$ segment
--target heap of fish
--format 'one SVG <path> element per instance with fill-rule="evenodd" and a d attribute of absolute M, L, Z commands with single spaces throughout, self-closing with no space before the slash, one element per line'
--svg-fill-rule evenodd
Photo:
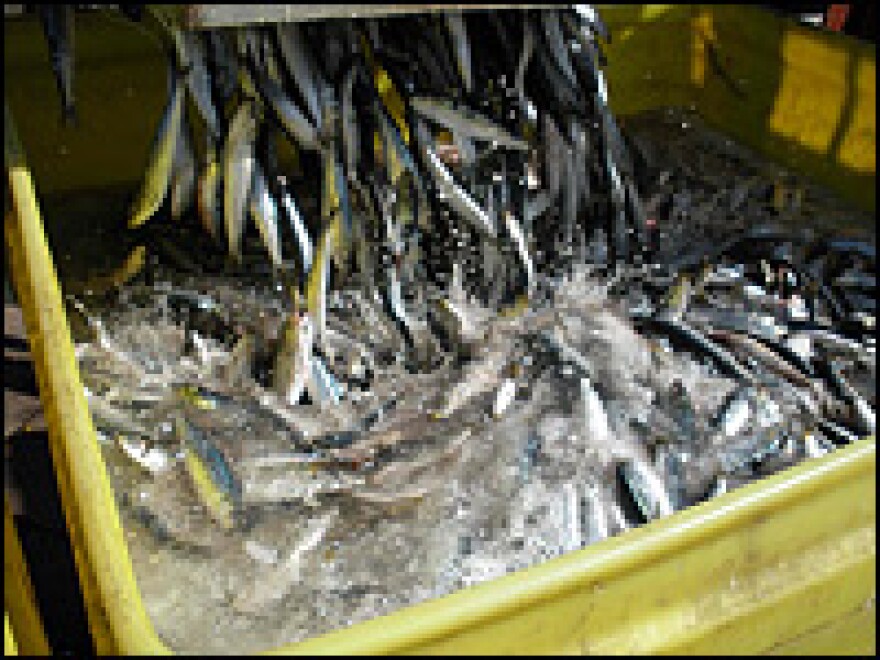
<path fill-rule="evenodd" d="M 90 335 L 77 349 L 92 416 L 103 440 L 123 505 L 161 539 L 212 552 L 211 569 L 230 581 L 232 597 L 197 611 L 272 618 L 282 627 L 310 613 L 278 642 L 328 629 L 330 622 L 363 619 L 572 550 L 691 505 L 808 457 L 819 456 L 875 432 L 874 246 L 857 241 L 802 234 L 768 223 L 753 186 L 712 181 L 696 192 L 693 172 L 669 171 L 636 140 L 622 137 L 609 111 L 599 48 L 608 35 L 592 8 L 475 12 L 379 20 L 346 20 L 190 33 L 162 24 L 169 46 L 169 99 L 129 221 L 133 231 L 149 224 L 198 220 L 219 250 L 240 261 L 256 235 L 272 267 L 268 283 L 248 288 L 228 274 L 149 273 L 154 282 L 125 286 L 102 310 L 71 300 Z M 797 201 L 771 187 L 771 208 Z M 725 203 L 743 224 L 720 221 Z M 636 180 L 648 195 L 643 206 L 635 189 Z M 228 557 L 252 559 L 246 570 Z"/>

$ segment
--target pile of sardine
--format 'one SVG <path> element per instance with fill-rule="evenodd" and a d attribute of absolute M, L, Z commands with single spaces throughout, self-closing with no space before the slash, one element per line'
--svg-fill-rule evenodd
<path fill-rule="evenodd" d="M 185 32 L 156 15 L 169 51 L 169 98 L 129 222 L 132 231 L 198 222 L 229 261 L 228 267 L 182 275 L 160 263 L 102 300 L 71 300 L 71 314 L 84 321 L 89 338 L 76 346 L 83 382 L 124 512 L 150 539 L 131 547 L 146 603 L 163 637 L 183 648 L 215 650 L 289 642 L 536 563 L 687 507 L 748 481 L 875 433 L 874 246 L 859 241 L 810 236 L 768 224 L 753 203 L 755 187 L 707 188 L 701 213 L 693 213 L 699 193 L 679 169 L 658 179 L 643 146 L 621 135 L 608 109 L 599 45 L 608 35 L 591 7 L 564 10 L 471 12 Z M 271 271 L 246 283 L 235 273 L 250 252 L 268 255 Z M 730 203 L 742 226 L 717 216 Z M 638 179 L 652 194 L 644 205 L 635 190 Z M 207 263 L 209 257 L 189 251 L 190 263 Z"/>

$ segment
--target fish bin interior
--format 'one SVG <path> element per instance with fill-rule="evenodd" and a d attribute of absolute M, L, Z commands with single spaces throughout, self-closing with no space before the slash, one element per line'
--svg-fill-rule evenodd
<path fill-rule="evenodd" d="M 125 13 L 115 8 L 46 11 L 5 17 L 6 262 L 27 324 L 60 492 L 95 649 L 102 652 L 649 652 L 875 650 L 875 46 L 807 28 L 757 7 L 644 5 L 448 10 L 371 17 L 368 5 L 314 6 L 306 17 L 289 5 L 169 5 Z"/>

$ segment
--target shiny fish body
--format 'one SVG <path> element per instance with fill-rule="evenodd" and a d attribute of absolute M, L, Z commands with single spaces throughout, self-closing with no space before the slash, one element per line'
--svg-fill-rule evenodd
<path fill-rule="evenodd" d="M 603 404 L 587 376 L 580 379 L 582 401 L 584 406 L 584 417 L 586 438 L 592 443 L 601 446 L 605 446 L 613 441 L 613 433 Z"/>
<path fill-rule="evenodd" d="M 183 109 L 183 90 L 177 76 L 172 70 L 170 74 L 172 78 L 170 98 L 163 113 L 162 119 L 151 149 L 145 179 L 140 192 L 133 206 L 128 227 L 135 228 L 141 226 L 154 215 L 164 201 L 168 191 L 173 163 L 181 128 Z"/>
<path fill-rule="evenodd" d="M 326 320 L 326 298 L 329 285 L 331 255 L 338 240 L 341 221 L 340 216 L 337 212 L 330 219 L 318 243 L 313 266 L 309 273 L 307 283 L 307 303 L 309 312 L 315 323 L 317 341 L 321 342 L 325 334 Z"/>
<path fill-rule="evenodd" d="M 223 229 L 222 215 L 219 208 L 220 172 L 216 147 L 213 140 L 209 140 L 205 155 L 205 159 L 198 178 L 197 189 L 199 217 L 203 226 L 212 238 L 219 239 Z"/>
<path fill-rule="evenodd" d="M 290 406 L 297 405 L 305 391 L 311 375 L 311 366 L 314 337 L 314 327 L 309 316 L 292 313 L 288 315 L 282 330 L 281 344 L 274 366 L 273 384 L 276 392 Z"/>
<path fill-rule="evenodd" d="M 648 465 L 639 460 L 632 459 L 620 462 L 617 466 L 617 471 L 630 493 L 641 515 L 648 521 L 675 513 L 672 502 L 661 479 Z"/>
<path fill-rule="evenodd" d="M 73 89 L 73 71 L 74 27 L 75 11 L 73 5 L 56 5 L 48 4 L 38 6 L 38 12 L 49 47 L 53 73 L 55 77 L 57 89 L 61 98 L 62 112 L 62 119 L 65 125 L 73 125 L 76 120 L 75 105 Z"/>
<path fill-rule="evenodd" d="M 576 87 L 578 83 L 570 60 L 568 54 L 559 19 L 559 12 L 550 10 L 552 11 L 541 11 L 540 16 L 545 36 L 552 55 L 557 64 L 570 84 Z"/>
<path fill-rule="evenodd" d="M 444 19 L 453 43 L 453 51 L 458 71 L 465 89 L 467 93 L 471 93 L 473 88 L 473 81 L 472 77 L 470 45 L 468 39 L 464 19 L 461 14 L 450 12 L 444 12 Z"/>
<path fill-rule="evenodd" d="M 175 427 L 184 457 L 184 464 L 200 501 L 215 521 L 225 529 L 229 530 L 234 527 L 235 500 L 240 497 L 240 488 L 233 475 L 228 464 L 219 451 L 213 447 L 203 433 L 194 427 L 179 414 L 175 419 Z"/>
<path fill-rule="evenodd" d="M 284 191 L 282 198 L 282 203 L 286 211 L 287 216 L 293 228 L 301 256 L 303 273 L 307 275 L 310 273 L 313 261 L 313 246 L 307 228 L 289 191 Z"/>
<path fill-rule="evenodd" d="M 240 105 L 232 121 L 228 140 L 224 154 L 223 206 L 229 253 L 237 259 L 240 255 L 240 244 L 244 231 L 246 205 L 253 182 L 254 158 L 254 142 L 256 138 L 256 122 L 251 104 L 246 101 Z"/>
<path fill-rule="evenodd" d="M 296 105 L 275 82 L 265 78 L 262 82 L 262 87 L 270 106 L 278 118 L 283 128 L 296 142 L 301 147 L 310 150 L 315 150 L 319 149 L 318 133 L 316 127 L 304 116 Z"/>
<path fill-rule="evenodd" d="M 435 151 L 425 143 L 423 148 L 428 162 L 444 200 L 458 215 L 472 224 L 480 231 L 491 237 L 496 236 L 496 229 L 492 220 L 470 195 L 460 186 L 456 183 L 452 175 L 446 168 Z"/>
<path fill-rule="evenodd" d="M 495 143 L 499 146 L 521 151 L 527 151 L 529 147 L 527 142 L 510 135 L 507 131 L 479 113 L 463 107 L 456 108 L 448 101 L 444 99 L 425 97 L 413 97 L 409 100 L 413 110 L 423 117 L 443 126 L 453 132 L 467 138 L 485 142 Z"/>
<path fill-rule="evenodd" d="M 282 263 L 281 248 L 278 220 L 278 211 L 275 201 L 272 197 L 259 164 L 255 164 L 253 171 L 253 180 L 250 198 L 250 210 L 264 243 L 273 266 L 280 267 Z"/>
<path fill-rule="evenodd" d="M 178 49 L 189 70 L 186 75 L 186 83 L 195 104 L 210 133 L 215 136 L 219 136 L 218 115 L 211 96 L 211 81 L 206 62 L 206 53 L 200 40 L 200 35 L 191 32 L 181 31 L 178 41 Z"/>
<path fill-rule="evenodd" d="M 309 114 L 316 127 L 320 129 L 322 118 L 319 103 L 314 63 L 307 51 L 300 32 L 301 28 L 295 23 L 283 23 L 275 25 L 280 51 L 285 64 L 299 90 L 306 102 Z"/>
<path fill-rule="evenodd" d="M 177 220 L 189 209 L 193 202 L 196 184 L 196 162 L 187 122 L 184 117 L 173 163 L 170 188 L 170 212 L 173 219 Z"/>

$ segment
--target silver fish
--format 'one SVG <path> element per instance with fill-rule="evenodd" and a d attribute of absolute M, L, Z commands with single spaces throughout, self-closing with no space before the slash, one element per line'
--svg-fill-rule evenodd
<path fill-rule="evenodd" d="M 133 206 L 128 227 L 135 228 L 140 226 L 152 217 L 162 204 L 167 194 L 170 181 L 174 155 L 179 137 L 183 111 L 183 90 L 172 66 L 169 70 L 171 93 L 150 152 L 146 174 L 140 193 Z"/>
<path fill-rule="evenodd" d="M 286 132 L 295 139 L 302 148 L 316 151 L 319 147 L 318 132 L 316 128 L 301 112 L 294 102 L 286 95 L 278 84 L 269 79 L 264 79 L 262 87 L 270 106 L 276 114 Z"/>
<path fill-rule="evenodd" d="M 289 191 L 285 190 L 282 194 L 282 204 L 286 211 L 287 216 L 291 223 L 300 251 L 302 262 L 303 272 L 307 275 L 310 271 L 312 266 L 314 250 L 307 228 Z"/>
<path fill-rule="evenodd" d="M 506 210 L 502 212 L 503 224 L 515 248 L 516 252 L 526 276 L 526 296 L 531 299 L 534 293 L 535 281 L 535 269 L 528 248 L 525 237 L 519 222 L 510 210 Z"/>
<path fill-rule="evenodd" d="M 232 121 L 224 155 L 224 198 L 223 205 L 229 253 L 238 259 L 240 253 L 240 245 L 244 230 L 246 206 L 253 180 L 254 158 L 254 142 L 256 138 L 256 121 L 253 115 L 253 107 L 249 101 L 244 101 L 239 107 Z"/>
<path fill-rule="evenodd" d="M 410 105 L 416 113 L 450 130 L 454 135 L 458 134 L 463 139 L 472 139 L 485 142 L 494 142 L 499 146 L 526 152 L 529 148 L 527 141 L 511 136 L 505 129 L 481 114 L 463 106 L 455 107 L 448 100 L 422 96 L 410 98 Z"/>
<path fill-rule="evenodd" d="M 613 440 L 613 433 L 603 404 L 598 394 L 593 387 L 588 377 L 584 376 L 580 379 L 582 401 L 584 406 L 584 417 L 586 438 L 592 444 L 599 446 L 608 446 Z"/>
<path fill-rule="evenodd" d="M 53 71 L 61 99 L 62 109 L 62 118 L 65 125 L 72 125 L 76 122 L 73 83 L 74 19 L 75 15 L 74 5 L 48 5 L 38 5 L 38 11 L 49 48 Z"/>
<path fill-rule="evenodd" d="M 273 266 L 280 267 L 282 263 L 278 218 L 278 210 L 274 200 L 271 195 L 261 168 L 256 162 L 253 168 L 253 181 L 250 196 L 250 210 L 270 257 Z"/>
<path fill-rule="evenodd" d="M 529 20 L 523 20 L 523 45 L 521 54 L 517 64 L 514 81 L 514 86 L 519 100 L 524 113 L 526 109 L 525 84 L 525 76 L 535 48 L 535 35 Z"/>
<path fill-rule="evenodd" d="M 276 393 L 290 406 L 296 405 L 301 398 L 311 378 L 311 365 L 314 340 L 314 328 L 310 317 L 306 314 L 290 313 L 282 329 L 281 345 L 275 360 L 273 382 Z"/>
<path fill-rule="evenodd" d="M 359 135 L 356 112 L 354 106 L 353 95 L 356 70 L 353 66 L 346 74 L 342 84 L 341 99 L 341 123 L 342 141 L 344 150 L 346 170 L 351 178 L 356 175 L 359 151 Z"/>
<path fill-rule="evenodd" d="M 452 175 L 442 162 L 438 155 L 427 143 L 423 142 L 423 149 L 431 171 L 440 190 L 444 200 L 454 211 L 464 219 L 470 222 L 478 229 L 490 237 L 496 237 L 496 230 L 493 220 L 488 215 L 464 189 L 456 183 Z"/>
<path fill-rule="evenodd" d="M 576 87 L 578 84 L 566 47 L 559 20 L 559 13 L 556 11 L 543 11 L 539 12 L 545 36 L 550 47 L 550 52 L 563 74 L 571 85 Z"/>
<path fill-rule="evenodd" d="M 300 28 L 296 23 L 281 23 L 276 25 L 276 29 L 280 50 L 284 63 L 306 102 L 308 111 L 318 130 L 320 130 L 322 117 L 320 108 L 315 64 L 306 47 L 301 35 Z"/>
<path fill-rule="evenodd" d="M 662 480 L 650 466 L 640 460 L 630 459 L 618 463 L 617 469 L 623 481 L 626 485 L 635 503 L 643 517 L 648 521 L 675 513 L 672 502 Z"/>
<path fill-rule="evenodd" d="M 473 86 L 471 66 L 471 59 L 470 48 L 465 23 L 461 14 L 452 12 L 444 12 L 444 19 L 454 45 L 454 54 L 456 63 L 465 89 L 467 93 L 471 93 Z"/>
<path fill-rule="evenodd" d="M 215 239 L 219 239 L 223 230 L 223 220 L 219 209 L 220 169 L 218 162 L 217 150 L 213 139 L 209 139 L 197 185 L 198 209 L 200 220 L 210 236 Z"/>
<path fill-rule="evenodd" d="M 219 130 L 217 112 L 211 97 L 211 87 L 210 76 L 206 62 L 206 53 L 200 41 L 200 34 L 189 32 L 174 31 L 180 35 L 175 37 L 181 58 L 189 69 L 186 78 L 186 82 L 198 110 L 211 133 L 216 136 Z"/>
<path fill-rule="evenodd" d="M 170 211 L 173 219 L 179 219 L 189 208 L 192 204 L 194 197 L 196 182 L 196 161 L 187 123 L 184 116 L 172 167 L 170 190 Z"/>

